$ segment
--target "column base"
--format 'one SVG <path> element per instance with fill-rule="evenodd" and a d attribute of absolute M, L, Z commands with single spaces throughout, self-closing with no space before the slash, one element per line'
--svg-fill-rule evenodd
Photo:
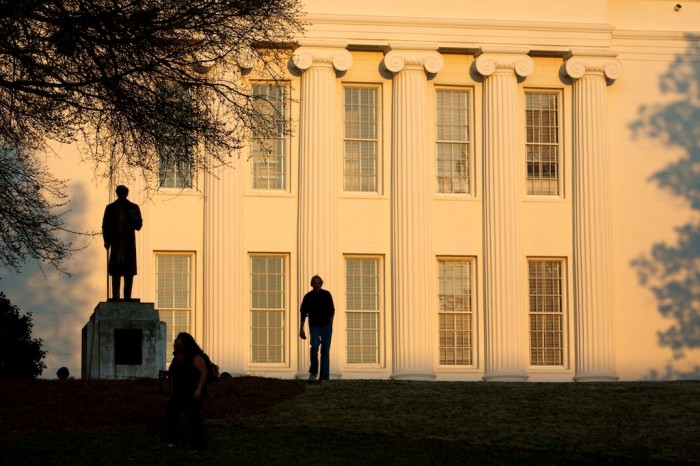
<path fill-rule="evenodd" d="M 391 380 L 397 380 L 420 381 L 434 381 L 436 377 L 435 373 L 431 371 L 399 371 L 393 373 L 390 377 Z"/>
<path fill-rule="evenodd" d="M 485 381 L 490 382 L 523 382 L 527 381 L 528 377 L 527 373 L 523 371 L 491 371 L 484 374 L 485 375 L 481 378 Z"/>
<path fill-rule="evenodd" d="M 294 377 L 294 379 L 301 380 L 308 380 L 310 374 L 307 372 L 297 372 Z M 342 377 L 342 373 L 338 372 L 331 372 L 329 375 L 329 379 L 332 380 L 340 380 Z"/>
<path fill-rule="evenodd" d="M 615 371 L 591 371 L 578 373 L 573 377 L 573 381 L 580 382 L 613 382 L 618 381 L 619 378 Z"/>
<path fill-rule="evenodd" d="M 219 377 L 222 378 L 228 378 L 245 377 L 250 375 L 245 370 L 240 368 L 223 370 L 225 369 L 219 367 L 219 372 L 220 370 Z"/>

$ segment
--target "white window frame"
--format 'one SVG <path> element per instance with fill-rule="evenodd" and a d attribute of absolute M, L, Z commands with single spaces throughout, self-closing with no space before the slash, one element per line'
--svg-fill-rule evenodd
<path fill-rule="evenodd" d="M 250 305 L 249 309 L 250 325 L 250 355 L 249 360 L 251 364 L 267 366 L 285 366 L 287 362 L 288 343 L 289 293 L 289 258 L 287 254 L 273 253 L 255 253 L 249 255 L 250 277 Z M 282 261 L 280 273 L 259 273 L 255 268 L 255 260 L 263 258 L 269 260 L 278 259 Z M 270 275 L 282 275 L 278 282 L 282 289 L 262 288 L 256 290 L 257 282 L 268 287 Z M 255 295 L 256 291 L 263 294 L 276 293 L 280 295 L 270 301 L 270 296 L 261 296 L 258 300 Z M 275 322 L 277 326 L 270 326 L 271 321 Z M 261 344 L 260 337 L 264 340 Z M 267 303 L 272 302 L 272 306 Z"/>
<path fill-rule="evenodd" d="M 365 84 L 348 84 L 343 84 L 343 191 L 347 193 L 359 193 L 376 194 L 380 193 L 381 177 L 381 89 L 379 85 Z M 374 92 L 374 103 L 373 110 L 374 120 L 363 124 L 371 128 L 365 127 L 363 132 L 362 122 L 355 126 L 353 121 L 348 121 L 348 114 L 360 112 L 350 112 L 347 94 L 354 91 L 360 92 L 365 90 Z M 354 151 L 348 150 L 352 147 L 363 147 L 374 147 L 373 158 L 362 158 L 362 149 L 358 149 L 359 154 L 355 156 Z M 373 161 L 372 173 L 363 174 L 363 169 L 367 170 Z M 373 125 L 374 131 L 370 130 Z"/>
<path fill-rule="evenodd" d="M 262 81 L 252 83 L 252 94 L 256 97 L 253 105 L 262 105 L 260 114 L 261 118 L 259 124 L 253 124 L 250 151 L 251 156 L 250 173 L 250 189 L 256 191 L 271 191 L 284 192 L 288 190 L 288 178 L 291 146 L 289 130 L 291 123 L 290 86 L 289 82 L 269 82 Z M 263 88 L 281 90 L 281 107 L 274 106 L 269 102 L 277 102 L 266 98 L 270 93 L 259 94 L 255 91 Z M 269 167 L 277 167 L 276 171 L 270 171 Z"/>
<path fill-rule="evenodd" d="M 524 100 L 525 110 L 525 127 L 526 195 L 531 196 L 554 197 L 561 198 L 563 191 L 563 132 L 563 92 L 559 89 L 537 89 L 527 88 L 525 92 Z M 557 108 L 548 112 L 551 113 L 556 111 L 556 117 L 543 118 L 547 112 L 546 108 L 535 114 L 528 103 L 530 96 L 555 96 Z M 556 128 L 534 123 L 546 120 L 556 124 Z M 546 161 L 548 152 L 550 159 L 555 157 L 556 161 Z M 531 122 L 529 117 L 531 111 L 533 112 Z"/>
<path fill-rule="evenodd" d="M 438 286 L 437 304 L 438 322 L 438 364 L 443 367 L 476 367 L 476 339 L 477 335 L 476 322 L 476 289 L 475 285 L 476 261 L 474 257 L 468 256 L 441 256 L 437 258 Z M 447 276 L 447 264 L 467 265 L 467 276 L 457 275 L 453 273 L 459 269 L 452 268 L 450 277 Z M 455 286 L 461 283 L 464 288 L 459 293 Z"/>
<path fill-rule="evenodd" d="M 565 368 L 568 352 L 567 325 L 568 315 L 566 293 L 566 260 L 558 257 L 537 257 L 528 259 L 528 358 L 530 366 L 540 368 Z M 559 269 L 559 276 L 553 280 L 558 280 L 558 286 L 548 286 L 544 280 L 552 280 L 554 278 L 544 277 L 539 275 L 533 276 L 533 264 L 557 264 Z M 548 323 L 547 317 L 557 316 Z"/>
<path fill-rule="evenodd" d="M 191 252 L 159 252 L 155 252 L 155 306 L 162 321 L 166 322 L 166 342 L 172 342 L 179 332 L 193 333 L 193 323 L 195 296 L 194 284 L 195 272 L 195 254 Z M 169 279 L 165 275 L 161 259 L 180 257 L 188 259 L 187 278 L 187 287 L 183 290 L 177 290 L 174 285 L 176 283 L 175 274 L 168 274 Z M 185 293 L 186 306 L 181 306 L 182 302 L 178 300 L 177 293 Z M 184 318 L 186 324 L 175 325 Z M 166 290 L 170 297 L 162 295 Z M 167 288 L 168 284 L 172 288 Z"/>
<path fill-rule="evenodd" d="M 474 176 L 472 131 L 473 127 L 472 121 L 473 93 L 471 88 L 442 86 L 435 88 L 435 138 L 436 142 L 435 163 L 435 169 L 436 191 L 440 194 L 473 195 L 473 185 L 472 181 Z M 445 107 L 439 105 L 441 93 L 464 93 L 466 106 L 460 111 L 459 119 L 455 122 L 453 118 L 455 113 L 444 111 Z M 441 148 L 452 147 L 452 154 L 456 150 L 464 153 L 464 159 L 460 156 L 447 158 L 441 156 Z M 445 179 L 451 180 L 449 189 L 445 188 Z M 460 126 L 465 128 L 461 131 L 453 129 Z M 461 169 L 464 173 L 463 178 L 459 174 Z M 454 178 L 461 178 L 458 182 L 454 182 Z M 455 170 L 455 166 L 463 168 Z M 461 186 L 456 190 L 454 186 Z M 453 128 L 450 132 L 449 127 Z"/>
<path fill-rule="evenodd" d="M 383 334 L 384 330 L 383 321 L 384 317 L 383 278 L 384 270 L 383 257 L 376 255 L 348 255 L 344 256 L 345 286 L 345 364 L 354 367 L 380 367 L 383 362 Z M 359 275 L 355 274 L 349 275 L 351 265 L 364 261 L 374 261 L 376 274 L 369 279 L 374 281 L 367 290 L 362 288 L 366 283 L 361 269 Z M 360 355 L 356 359 L 355 355 Z"/>

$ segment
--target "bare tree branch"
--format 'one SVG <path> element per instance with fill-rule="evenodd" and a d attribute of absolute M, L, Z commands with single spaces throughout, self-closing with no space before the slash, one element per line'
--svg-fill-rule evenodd
<path fill-rule="evenodd" d="M 9 174 L 0 181 L 10 194 L 0 196 L 3 230 L 0 234 L 0 263 L 15 270 L 29 256 L 58 267 L 68 250 L 54 243 L 52 249 L 49 237 L 64 227 L 56 210 L 66 204 L 41 203 L 37 195 L 33 207 L 22 204 L 19 194 L 29 194 L 30 188 L 11 186 L 31 181 L 64 200 L 62 183 L 52 178 L 31 154 L 44 150 L 49 140 L 78 144 L 83 154 L 104 176 L 116 169 L 141 172 L 151 187 L 159 172 L 159 147 L 174 141 L 199 150 L 172 151 L 170 161 L 206 171 L 213 165 L 225 164 L 240 151 L 251 128 L 264 128 L 272 117 L 260 108 L 241 74 L 236 57 L 252 55 L 265 76 L 274 81 L 280 79 L 288 61 L 291 41 L 303 32 L 299 0 L 0 0 L 0 164 Z M 43 209 L 43 220 L 33 227 L 42 228 L 35 239 L 5 223 L 5 215 L 36 213 Z M 163 90 L 168 88 L 185 90 L 190 98 L 180 98 Z"/>

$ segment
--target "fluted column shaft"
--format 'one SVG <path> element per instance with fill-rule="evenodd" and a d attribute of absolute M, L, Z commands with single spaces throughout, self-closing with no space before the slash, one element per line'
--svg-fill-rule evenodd
<path fill-rule="evenodd" d="M 395 73 L 393 82 L 391 192 L 391 225 L 393 333 L 394 352 L 392 379 L 433 379 L 435 375 L 434 319 L 435 305 L 426 285 L 432 280 L 429 220 L 430 181 L 426 174 L 430 172 L 430 159 L 426 156 L 430 151 L 428 119 L 427 71 L 433 73 L 440 71 L 445 63 L 442 56 L 435 51 L 436 47 L 402 49 L 394 46 L 385 56 L 384 63 L 387 69 Z"/>
<path fill-rule="evenodd" d="M 620 64 L 610 56 L 572 55 L 565 64 L 565 71 L 573 80 L 573 160 L 574 272 L 575 360 L 575 381 L 617 380 L 613 340 L 613 317 L 612 248 L 611 213 L 609 201 L 609 182 L 607 118 L 606 77 L 615 79 L 621 72 Z"/>
<path fill-rule="evenodd" d="M 521 199 L 523 192 L 522 180 L 525 162 L 519 140 L 518 76 L 527 76 L 533 71 L 533 61 L 524 51 L 489 51 L 479 54 L 476 63 L 477 71 L 485 77 L 483 89 L 483 124 L 484 138 L 483 179 L 484 277 L 485 336 L 485 367 L 484 380 L 497 381 L 517 381 L 527 379 L 527 349 L 526 345 L 527 325 L 526 286 L 527 280 L 525 259 L 522 246 Z"/>
<path fill-rule="evenodd" d="M 203 249 L 204 287 L 204 339 L 202 343 L 205 350 L 221 369 L 235 375 L 245 373 L 247 350 L 246 345 L 250 340 L 247 310 L 240 307 L 240 299 L 245 293 L 243 285 L 246 281 L 243 274 L 249 269 L 243 249 L 243 215 L 242 170 L 240 164 L 236 167 L 228 166 L 204 175 L 204 245 Z"/>
<path fill-rule="evenodd" d="M 317 273 L 324 281 L 324 287 L 333 293 L 336 304 L 341 297 L 333 291 L 341 288 L 338 275 L 337 238 L 338 161 L 340 156 L 337 152 L 338 143 L 337 124 L 336 70 L 343 71 L 351 67 L 352 57 L 342 43 L 316 44 L 310 43 L 296 49 L 293 55 L 294 64 L 302 71 L 300 104 L 301 108 L 300 123 L 298 234 L 298 289 L 299 305 L 305 293 L 310 291 L 310 278 Z M 299 343 L 298 375 L 306 374 L 309 366 L 308 341 Z M 331 377 L 339 377 L 340 357 L 343 351 L 332 345 L 330 355 Z M 297 305 L 295 319 L 298 326 L 299 318 Z"/>
<path fill-rule="evenodd" d="M 250 341 L 249 310 L 239 307 L 240 299 L 247 292 L 244 288 L 244 275 L 249 269 L 243 243 L 243 177 L 242 162 L 237 161 L 229 165 L 212 169 L 204 175 L 204 232 L 203 236 L 204 302 L 204 334 L 203 345 L 205 350 L 221 369 L 232 374 L 245 374 Z M 240 68 L 250 68 L 254 65 L 252 55 L 242 54 L 237 57 Z"/>

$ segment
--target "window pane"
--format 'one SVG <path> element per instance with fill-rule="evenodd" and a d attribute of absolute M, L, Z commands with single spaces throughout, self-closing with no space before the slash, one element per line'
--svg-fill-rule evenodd
<path fill-rule="evenodd" d="M 438 267 L 439 339 L 439 356 L 441 365 L 473 365 L 472 326 L 472 259 L 438 259 Z"/>
<path fill-rule="evenodd" d="M 377 185 L 378 121 L 377 88 L 345 88 L 344 137 L 344 190 L 351 191 L 377 192 Z"/>
<path fill-rule="evenodd" d="M 184 254 L 157 254 L 156 259 L 156 301 L 155 305 L 162 321 L 166 322 L 167 333 L 165 341 L 172 342 L 177 334 L 181 332 L 190 332 L 190 316 L 192 311 L 191 302 L 191 285 L 192 281 L 191 272 L 192 256 Z"/>
<path fill-rule="evenodd" d="M 285 328 L 284 323 L 286 319 L 285 260 L 285 256 L 251 256 L 251 363 L 285 363 Z"/>
<path fill-rule="evenodd" d="M 167 188 L 192 188 L 192 180 L 193 152 L 196 146 L 196 139 L 186 128 L 173 126 L 168 123 L 175 121 L 187 121 L 187 116 L 193 111 L 193 103 L 190 90 L 182 85 L 168 84 L 163 84 L 158 87 L 158 99 L 159 109 L 162 114 L 159 120 L 157 150 L 159 158 L 159 175 L 160 187 Z M 184 115 L 177 118 L 173 118 L 173 115 Z"/>
<path fill-rule="evenodd" d="M 560 150 L 559 143 L 559 93 L 526 92 L 526 130 L 527 140 L 526 144 L 527 166 L 527 193 L 533 195 L 559 195 L 560 184 L 559 155 Z"/>
<path fill-rule="evenodd" d="M 529 261 L 529 291 L 530 343 L 530 361 L 531 365 L 558 366 L 563 365 L 563 334 L 562 261 Z"/>
<path fill-rule="evenodd" d="M 380 360 L 380 319 L 381 311 L 380 288 L 380 258 L 349 258 L 345 260 L 346 270 L 346 358 L 347 364 L 378 364 Z"/>
<path fill-rule="evenodd" d="M 470 97 L 469 91 L 463 90 L 451 90 L 439 89 L 436 94 L 436 114 L 437 126 L 436 131 L 437 137 L 436 158 L 437 188 L 439 193 L 469 193 L 470 161 L 469 155 L 470 151 L 469 105 Z"/>
<path fill-rule="evenodd" d="M 285 189 L 287 154 L 289 143 L 286 127 L 289 123 L 289 119 L 286 100 L 287 86 L 260 84 L 254 84 L 252 93 L 254 100 L 253 105 L 256 111 L 256 119 L 253 123 L 253 135 L 251 143 L 251 185 L 253 189 L 278 190 Z"/>

